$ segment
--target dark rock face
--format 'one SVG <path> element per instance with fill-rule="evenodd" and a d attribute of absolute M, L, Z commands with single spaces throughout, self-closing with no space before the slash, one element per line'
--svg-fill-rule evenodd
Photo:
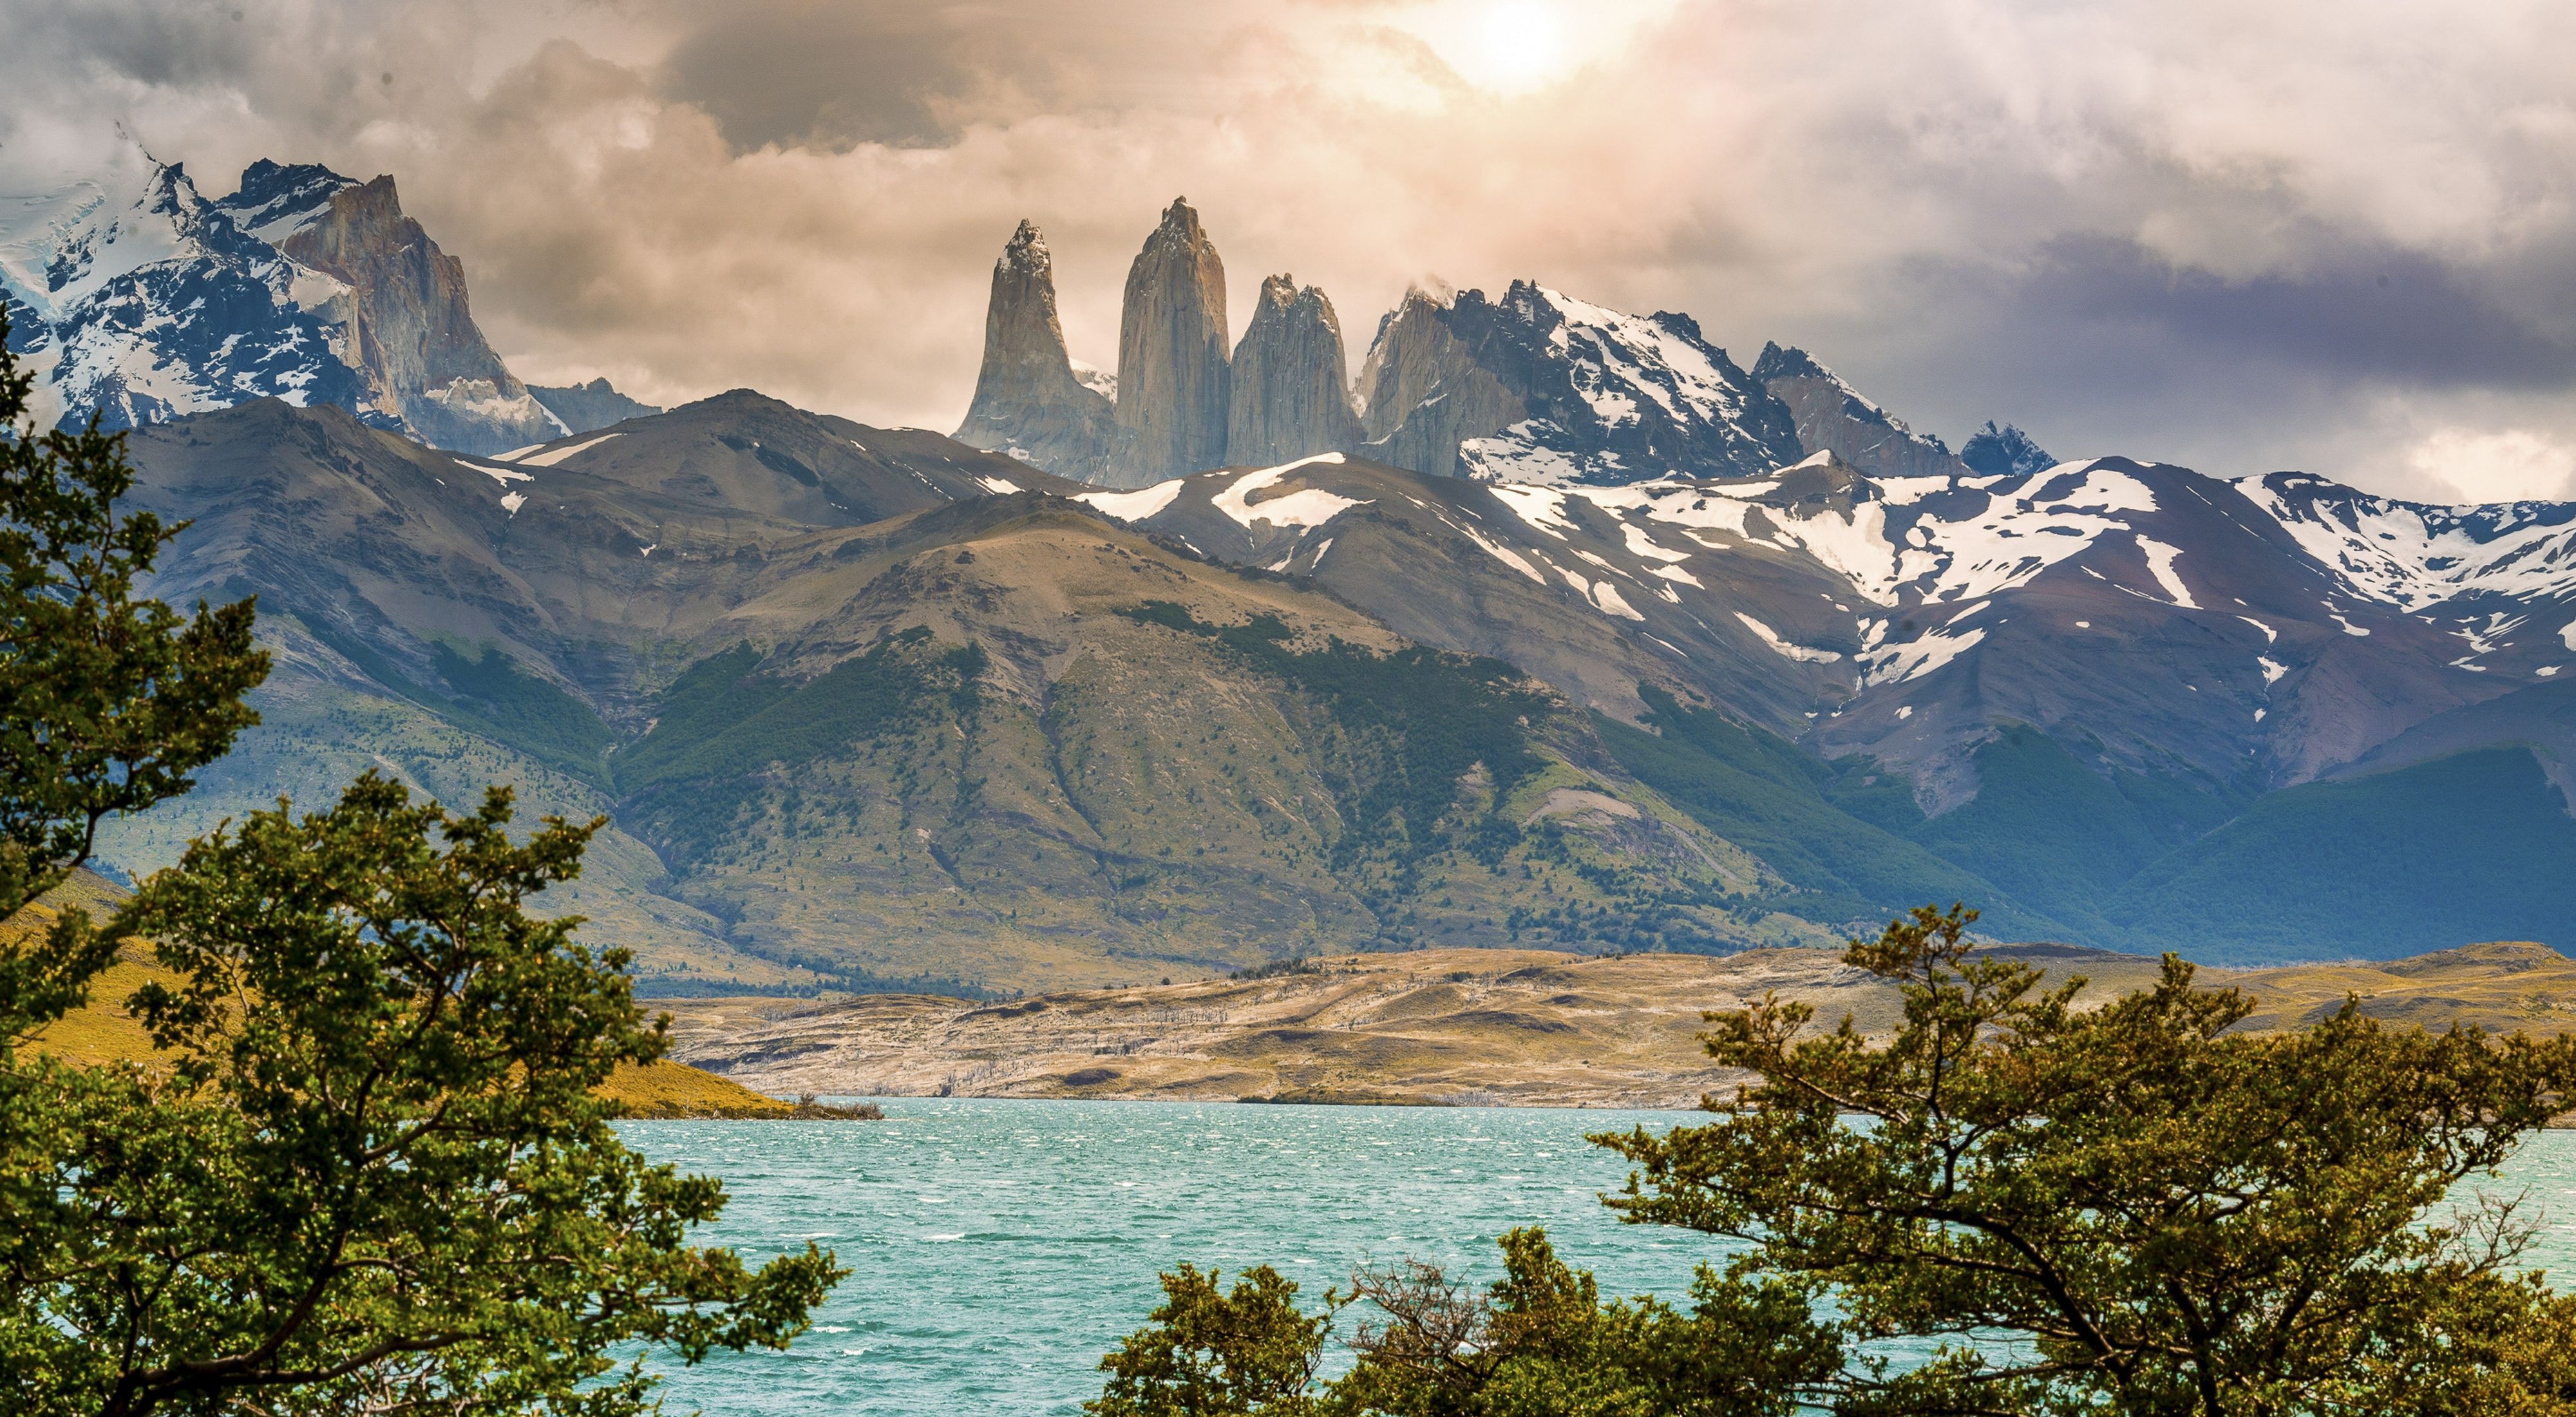
<path fill-rule="evenodd" d="M 661 407 L 643 403 L 615 390 L 606 378 L 600 376 L 586 384 L 560 387 L 529 386 L 529 393 L 564 425 L 567 434 L 577 434 L 607 427 L 632 419 L 664 413 Z"/>
<path fill-rule="evenodd" d="M 325 304 L 347 329 L 345 356 L 373 390 L 380 405 L 433 445 L 492 452 L 555 438 L 565 430 L 492 351 L 470 314 L 462 262 L 440 250 L 416 221 L 403 214 L 391 176 L 332 190 L 324 206 L 280 241 L 277 248 L 301 265 L 347 286 Z"/>
<path fill-rule="evenodd" d="M 1627 316 L 1521 280 L 1496 301 L 1473 289 L 1446 300 L 1415 291 L 1382 325 L 1359 379 L 1369 456 L 1426 473 L 1542 483 L 1622 484 L 1671 475 L 1728 477 L 1762 475 L 1803 456 L 1788 408 L 1703 337 L 1693 319 L 1674 313 Z"/>
<path fill-rule="evenodd" d="M 1752 371 L 1752 378 L 1790 410 L 1802 450 L 1808 455 L 1829 452 L 1874 477 L 1959 475 L 1966 467 L 1937 436 L 1919 435 L 1800 349 L 1766 344 Z"/>
<path fill-rule="evenodd" d="M 1222 464 L 1226 457 L 1230 407 L 1225 283 L 1222 262 L 1193 209 L 1177 198 L 1132 264 L 1125 288 L 1121 330 L 1115 440 L 1103 480 L 1116 487 L 1140 487 Z"/>
<path fill-rule="evenodd" d="M 1321 453 L 1356 449 L 1364 437 L 1349 400 L 1346 357 L 1337 318 L 1329 300 L 1317 287 L 1298 288 L 1290 275 L 1266 277 L 1256 311 L 1232 359 L 1226 462 L 1238 465 L 1274 465 Z"/>
<path fill-rule="evenodd" d="M 1967 439 L 1960 451 L 1961 460 L 1974 472 L 1990 475 L 2026 475 L 2044 471 L 2058 461 L 2016 426 L 2006 425 L 1999 429 L 1990 419 L 1981 431 Z"/>
<path fill-rule="evenodd" d="M 1037 226 L 1022 220 L 994 267 L 982 365 L 970 409 L 954 436 L 970 446 L 1007 453 L 1063 476 L 1099 481 L 1114 431 L 1112 400 L 1084 385 L 1072 370 L 1058 314 L 1049 251 Z"/>

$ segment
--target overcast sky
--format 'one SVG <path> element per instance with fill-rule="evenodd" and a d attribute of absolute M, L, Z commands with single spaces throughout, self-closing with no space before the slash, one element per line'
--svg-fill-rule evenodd
<path fill-rule="evenodd" d="M 2444 498 L 2576 495 L 2576 7 L 2559 0 L 2394 4 L 2370 0 L 2170 0 L 2132 5 L 2031 0 L 1500 0 L 990 0 L 986 3 L 618 0 L 0 0 L 0 191 L 28 191 L 102 159 L 119 123 L 218 196 L 258 156 L 396 176 L 405 207 L 466 264 L 477 319 L 521 376 L 547 383 L 603 373 L 638 396 L 670 403 L 741 385 L 867 421 L 953 428 L 973 386 L 990 263 L 1020 217 L 1046 230 L 1075 357 L 1111 365 L 1126 262 L 1173 195 L 1197 205 L 1226 262 L 1238 331 L 1263 274 L 1287 270 L 1333 297 L 1358 360 L 1378 316 L 1413 282 L 1493 289 L 1523 275 L 1610 306 L 1687 311 L 1746 364 L 1767 338 L 1802 345 L 1916 426 L 1959 441 L 1987 417 L 2020 423 L 2061 457 L 2116 452 L 2232 475 L 2295 466 L 2387 491 Z"/>

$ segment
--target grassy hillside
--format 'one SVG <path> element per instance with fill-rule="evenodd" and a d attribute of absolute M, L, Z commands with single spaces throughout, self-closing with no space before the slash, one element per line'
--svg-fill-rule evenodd
<path fill-rule="evenodd" d="M 1784 886 L 1759 903 L 1864 930 L 1914 903 L 1966 901 L 1985 911 L 1985 928 L 2008 936 L 2041 937 L 2061 932 L 2058 922 L 2022 907 L 1996 885 L 1843 806 L 1857 799 L 1883 819 L 1903 820 L 1886 798 L 1892 796 L 1920 823 L 1921 812 L 1912 810 L 1910 784 L 1861 785 L 1778 737 L 1649 691 L 1651 733 L 1598 715 L 1595 727 L 1621 765 L 1712 832 L 1759 856 Z"/>
<path fill-rule="evenodd" d="M 652 734 L 616 760 L 622 822 L 661 851 L 682 897 L 730 917 L 745 947 L 811 967 L 1023 987 L 1074 978 L 1113 983 L 1202 975 L 1293 953 L 1577 939 L 1696 950 L 1798 938 L 1799 921 L 1760 926 L 1732 908 L 1760 890 L 1766 875 L 1746 853 L 1705 833 L 1616 768 L 1581 716 L 1501 663 L 1395 644 L 1347 611 L 1299 592 L 1153 556 L 1163 594 L 1136 596 L 1138 552 L 1115 547 L 1104 565 L 1096 530 L 1033 523 L 941 556 L 976 581 L 1106 593 L 1080 612 L 1071 646 L 1032 656 L 1019 626 L 986 612 L 957 625 L 908 624 L 818 674 L 798 675 L 798 651 L 736 647 L 698 662 L 658 700 Z"/>

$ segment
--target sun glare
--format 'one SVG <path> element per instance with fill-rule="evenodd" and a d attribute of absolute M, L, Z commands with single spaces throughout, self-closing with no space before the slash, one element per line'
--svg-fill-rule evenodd
<path fill-rule="evenodd" d="M 1566 72 L 1574 62 L 1566 18 L 1556 6 L 1525 0 L 1509 0 L 1505 3 L 1476 6 L 1457 63 L 1465 79 L 1482 87 L 1509 93 L 1536 88 Z"/>

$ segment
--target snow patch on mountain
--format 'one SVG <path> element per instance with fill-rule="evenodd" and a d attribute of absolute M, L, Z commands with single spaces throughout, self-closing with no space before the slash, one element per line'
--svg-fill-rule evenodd
<path fill-rule="evenodd" d="M 607 433 L 566 446 L 514 459 L 519 465 L 534 467 L 554 467 L 579 454 L 621 436 L 617 433 Z"/>
<path fill-rule="evenodd" d="M 1148 520 L 1168 508 L 1187 485 L 1187 478 L 1176 478 L 1133 491 L 1084 493 L 1074 498 L 1118 520 L 1133 522 Z"/>
<path fill-rule="evenodd" d="M 2175 570 L 2175 564 L 2181 553 L 2177 548 L 2141 535 L 2136 538 L 2141 551 L 2146 555 L 2150 572 L 2167 592 L 2172 602 L 2181 608 L 2200 609 L 2189 590 Z"/>
<path fill-rule="evenodd" d="M 1490 488 L 1494 495 L 1509 506 L 1521 520 L 1536 530 L 1562 541 L 1568 533 L 1578 529 L 1563 514 L 1568 492 L 1557 487 L 1497 484 Z"/>
<path fill-rule="evenodd" d="M 1211 497 L 1213 507 L 1247 529 L 1264 522 L 1277 526 L 1309 528 L 1322 525 L 1352 507 L 1367 504 L 1367 500 L 1344 497 L 1319 488 L 1310 487 L 1262 501 L 1256 509 L 1250 501 L 1251 494 L 1273 486 L 1294 471 L 1311 465 L 1343 463 L 1345 455 L 1331 451 L 1245 474 Z"/>
<path fill-rule="evenodd" d="M 1517 552 L 1482 533 L 1443 515 L 1442 522 L 1499 561 L 1530 580 L 1544 584 L 1545 576 Z"/>
<path fill-rule="evenodd" d="M 2576 593 L 2576 503 L 2513 503 L 2479 506 L 2443 506 L 2372 496 L 2307 473 L 2274 473 L 2233 483 L 2354 595 L 2413 611 L 2469 595 L 2492 593 L 2523 599 Z"/>
<path fill-rule="evenodd" d="M 1912 640 L 1863 653 L 1858 659 L 1862 668 L 1862 683 L 1870 686 L 1905 682 L 1932 673 L 1983 641 L 1988 633 L 1986 627 L 1974 627 L 1957 634 L 1950 633 L 1950 626 L 1940 626 Z"/>
<path fill-rule="evenodd" d="M 1592 585 L 1589 594 L 1595 606 L 1604 612 L 1642 623 L 1645 617 L 1627 602 L 1616 587 L 1605 580 Z"/>
<path fill-rule="evenodd" d="M 1779 634 L 1769 625 L 1749 614 L 1739 611 L 1734 617 L 1751 630 L 1774 652 L 1796 661 L 1824 663 L 1838 662 L 1845 658 L 1841 653 L 1795 644 Z"/>

